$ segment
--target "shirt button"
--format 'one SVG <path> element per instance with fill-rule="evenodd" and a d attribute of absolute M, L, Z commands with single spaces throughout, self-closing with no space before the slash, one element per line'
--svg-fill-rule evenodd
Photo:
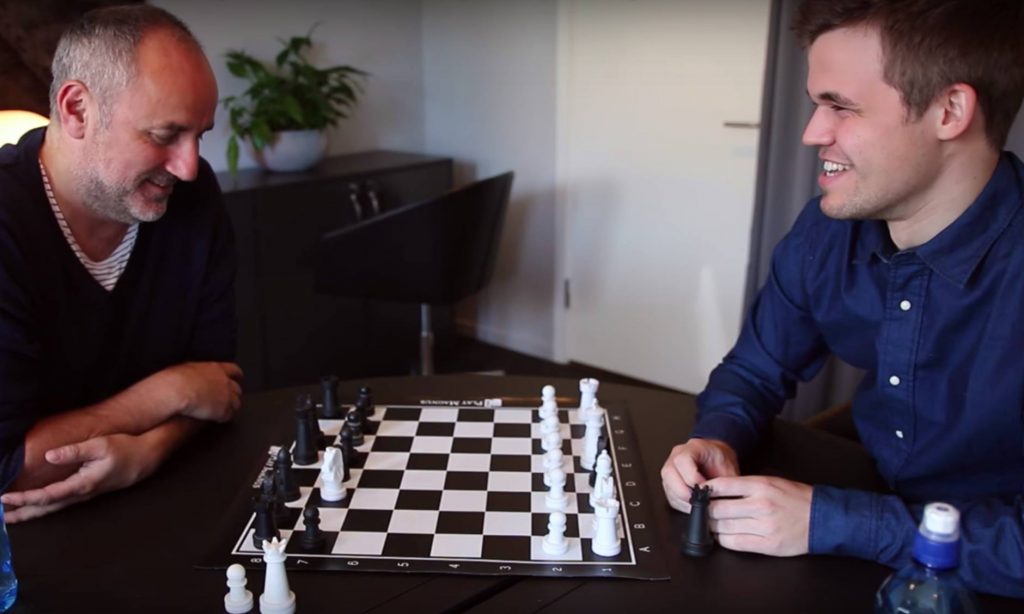
<path fill-rule="evenodd" d="M 893 386 L 897 386 L 899 385 L 901 381 L 899 377 L 895 375 L 891 375 L 889 379 L 889 383 Z"/>
<path fill-rule="evenodd" d="M 902 300 L 899 305 L 900 309 L 905 312 L 910 310 L 912 306 L 911 302 L 908 300 Z"/>
<path fill-rule="evenodd" d="M 895 434 L 899 439 L 903 439 L 904 437 L 904 433 L 901 431 L 903 430 L 897 430 L 896 429 Z"/>

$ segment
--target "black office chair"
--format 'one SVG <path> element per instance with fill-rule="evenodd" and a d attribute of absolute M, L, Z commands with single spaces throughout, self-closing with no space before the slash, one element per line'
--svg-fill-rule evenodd
<path fill-rule="evenodd" d="M 478 181 L 426 201 L 384 212 L 378 216 L 323 234 L 316 255 L 314 288 L 318 292 L 344 297 L 420 303 L 421 316 L 420 341 L 420 372 L 426 376 L 434 372 L 433 350 L 434 340 L 431 319 L 431 305 L 455 303 L 480 291 L 489 281 L 493 273 L 514 173 L 507 173 Z"/>

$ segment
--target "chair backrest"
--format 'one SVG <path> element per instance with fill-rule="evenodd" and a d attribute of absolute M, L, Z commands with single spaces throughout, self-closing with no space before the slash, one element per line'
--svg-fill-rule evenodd
<path fill-rule="evenodd" d="M 451 303 L 476 293 L 486 285 L 493 272 L 514 173 L 508 173 L 475 182 L 432 199 L 386 212 L 367 220 L 326 233 L 321 237 L 315 264 L 315 291 L 351 298 L 365 298 L 435 304 Z"/>

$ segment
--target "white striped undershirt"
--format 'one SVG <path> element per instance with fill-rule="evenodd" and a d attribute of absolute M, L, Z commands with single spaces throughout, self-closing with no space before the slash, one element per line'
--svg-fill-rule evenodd
<path fill-rule="evenodd" d="M 131 255 L 136 240 L 139 223 L 131 224 L 118 246 L 109 257 L 101 261 L 95 261 L 89 258 L 82 250 L 75 239 L 57 203 L 44 167 L 40 159 L 39 163 L 44 187 L 47 198 L 61 230 L 70 247 L 78 259 L 94 279 L 107 291 L 112 291 L 125 269 Z"/>

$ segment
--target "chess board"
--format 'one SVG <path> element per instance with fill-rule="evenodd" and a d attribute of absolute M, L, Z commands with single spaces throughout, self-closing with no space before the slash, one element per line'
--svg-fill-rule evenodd
<path fill-rule="evenodd" d="M 594 511 L 589 502 L 589 473 L 580 466 L 585 428 L 574 409 L 559 409 L 565 458 L 569 552 L 559 556 L 546 555 L 541 546 L 548 524 L 539 419 L 537 407 L 485 407 L 481 401 L 422 401 L 416 405 L 379 404 L 364 428 L 365 440 L 350 468 L 346 499 L 334 503 L 320 500 L 319 477 L 323 451 L 315 465 L 293 465 L 302 498 L 287 504 L 288 520 L 277 525 L 283 539 L 288 538 L 288 569 L 453 573 L 460 574 L 668 579 L 652 518 L 653 510 L 626 407 L 606 407 L 606 429 L 620 509 L 621 554 L 611 558 L 592 553 Z M 199 566 L 222 568 L 236 562 L 255 569 L 263 567 L 262 552 L 253 542 L 253 498 L 258 495 L 263 480 L 271 476 L 278 447 L 271 445 L 264 463 L 231 513 L 225 539 Z M 326 539 L 323 548 L 312 552 L 301 547 L 304 507 L 316 505 Z M 336 441 L 344 420 L 318 420 L 327 444 Z"/>

